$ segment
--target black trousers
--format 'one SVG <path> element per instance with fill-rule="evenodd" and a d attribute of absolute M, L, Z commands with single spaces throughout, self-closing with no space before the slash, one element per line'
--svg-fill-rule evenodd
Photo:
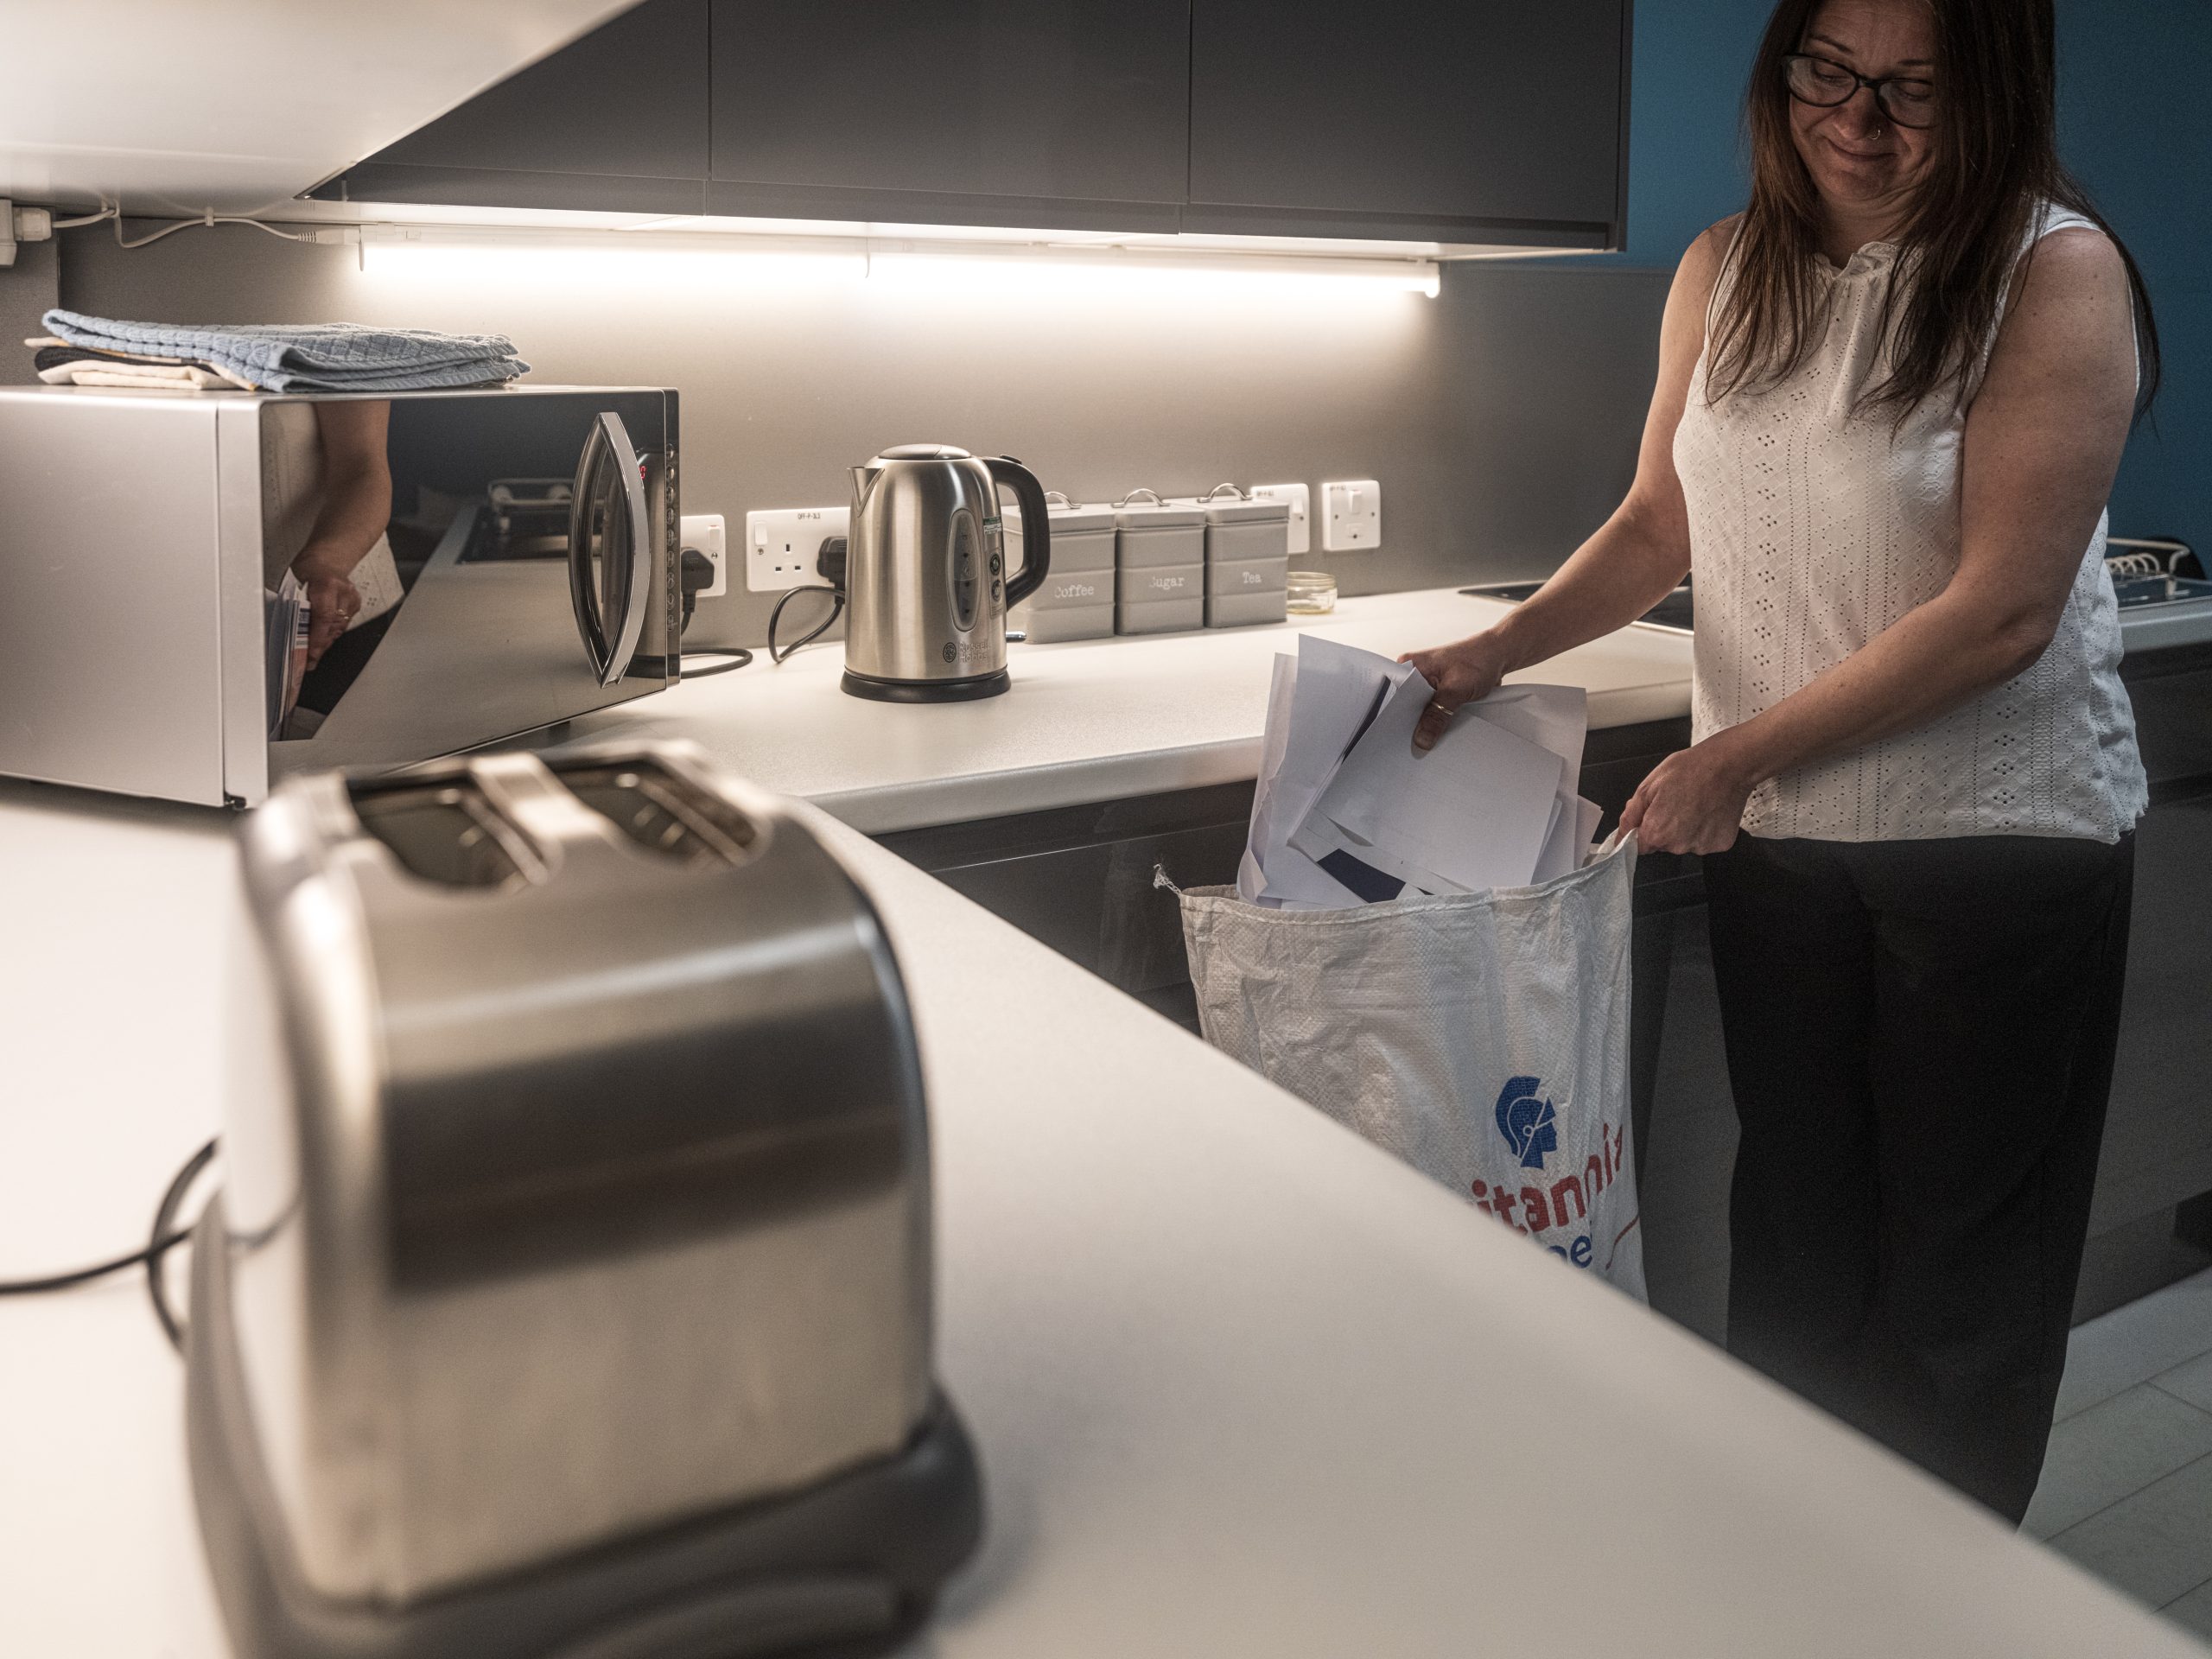
<path fill-rule="evenodd" d="M 1740 1136 L 1731 1195 L 1730 1351 L 2018 1522 L 2036 1488 L 2063 1367 L 2113 1068 L 2132 894 L 2133 844 L 2023 836 L 1855 844 L 1742 836 L 1730 851 L 1704 860 L 1716 976 Z"/>

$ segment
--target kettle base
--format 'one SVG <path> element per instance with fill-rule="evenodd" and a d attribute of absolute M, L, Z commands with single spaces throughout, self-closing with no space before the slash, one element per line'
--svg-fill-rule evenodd
<path fill-rule="evenodd" d="M 910 681 L 883 679 L 848 670 L 842 675 L 842 689 L 849 695 L 869 700 L 894 702 L 918 703 L 978 700 L 1001 695 L 1010 689 L 1010 675 L 1002 668 L 989 675 L 939 681 Z"/>
<path fill-rule="evenodd" d="M 230 1312 L 221 1199 L 217 1197 L 196 1231 L 187 1363 L 187 1445 L 202 1542 L 232 1641 L 241 1659 L 669 1659 L 707 1654 L 797 1659 L 867 1659 L 899 1647 L 928 1618 L 939 1584 L 971 1554 L 981 1535 L 982 1495 L 973 1448 L 950 1403 L 940 1393 L 906 1448 L 891 1457 L 831 1475 L 811 1488 L 680 1522 L 484 1582 L 442 1591 L 408 1605 L 330 1599 L 299 1576 L 248 1414 Z"/>

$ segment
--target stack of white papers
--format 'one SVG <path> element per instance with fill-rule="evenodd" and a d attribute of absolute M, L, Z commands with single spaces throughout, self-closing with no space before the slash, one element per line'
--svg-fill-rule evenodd
<path fill-rule="evenodd" d="M 275 594 L 264 589 L 264 687 L 269 738 L 282 740 L 302 687 L 311 634 L 311 613 L 305 589 L 296 575 L 287 569 Z"/>
<path fill-rule="evenodd" d="M 1431 751 L 1415 753 L 1411 738 L 1432 690 L 1414 667 L 1310 634 L 1300 636 L 1298 657 L 1276 657 L 1254 816 L 1237 883 L 1242 898 L 1272 908 L 1318 909 L 1540 883 L 1572 872 L 1586 862 L 1601 811 L 1576 793 L 1587 721 L 1586 693 L 1578 687 L 1514 685 L 1464 708 Z"/>

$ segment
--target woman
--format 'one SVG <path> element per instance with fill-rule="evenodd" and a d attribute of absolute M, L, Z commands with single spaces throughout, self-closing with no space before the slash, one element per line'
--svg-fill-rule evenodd
<path fill-rule="evenodd" d="M 2052 0 L 1782 0 L 1759 48 L 1748 101 L 1754 181 L 1748 210 L 1707 232 L 1682 260 L 1664 317 L 1660 372 L 1634 486 L 1621 508 L 1533 599 L 1482 635 L 1411 657 L 1436 692 L 1415 742 L 1431 745 L 1457 709 L 1518 671 L 1628 623 L 1695 569 L 1694 743 L 1652 772 L 1623 814 L 1645 849 L 1702 855 L 1739 1141 L 1732 1198 L 1731 1350 L 2017 1521 L 2035 1491 L 2062 1367 L 2112 1065 L 2128 917 L 2133 826 L 2145 804 L 2103 552 L 2105 503 L 2137 401 L 2139 334 L 2152 387 L 2157 341 L 2135 266 L 2055 158 Z"/>
<path fill-rule="evenodd" d="M 299 577 L 311 612 L 308 667 L 313 668 L 344 634 L 391 610 L 404 595 L 385 528 L 391 514 L 391 481 L 386 451 L 391 404 L 382 399 L 337 399 L 321 402 L 278 401 L 267 405 L 262 432 L 264 514 L 264 585 L 273 592 L 288 569 Z"/>

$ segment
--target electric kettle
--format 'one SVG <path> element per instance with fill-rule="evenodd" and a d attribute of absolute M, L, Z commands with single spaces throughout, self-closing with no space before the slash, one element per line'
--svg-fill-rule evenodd
<path fill-rule="evenodd" d="M 892 448 L 852 472 L 854 495 L 849 530 L 845 692 L 872 700 L 915 702 L 970 700 L 999 695 L 1009 687 L 1005 651 L 1007 613 L 1042 585 L 1049 569 L 1049 518 L 1043 488 L 1029 469 L 1010 457 L 980 458 L 946 444 L 913 444 Z M 1018 575 L 1005 570 L 1004 538 L 996 490 L 1010 487 L 1020 506 L 1026 561 Z"/>
<path fill-rule="evenodd" d="M 923 1076 L 899 971 L 868 897 L 800 814 L 715 772 L 685 745 L 632 745 L 559 757 L 479 754 L 380 777 L 327 772 L 287 780 L 240 830 L 255 949 L 240 953 L 224 1143 L 230 1178 L 196 1236 L 188 1360 L 188 1441 L 206 1552 L 240 1659 L 664 1659 L 887 1650 L 910 1634 L 979 1535 L 981 1491 L 971 1447 L 933 1376 L 929 1157 Z"/>

